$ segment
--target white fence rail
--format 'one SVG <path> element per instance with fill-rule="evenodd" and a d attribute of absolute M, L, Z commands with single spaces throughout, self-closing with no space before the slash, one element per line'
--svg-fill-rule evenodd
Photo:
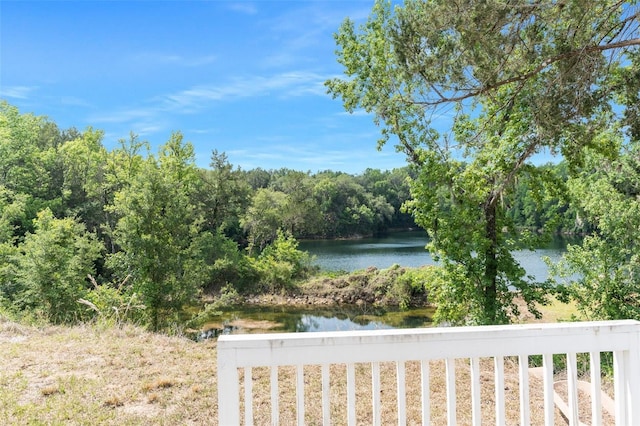
<path fill-rule="evenodd" d="M 554 399 L 553 354 L 566 354 L 568 422 L 572 425 L 579 425 L 578 412 L 579 399 L 576 356 L 588 352 L 591 389 L 591 425 L 602 424 L 600 352 L 613 352 L 615 416 L 615 425 L 640 425 L 640 321 L 617 321 L 420 329 L 221 336 L 218 341 L 218 401 L 220 425 L 254 424 L 254 416 L 252 368 L 270 366 L 270 422 L 278 425 L 280 416 L 279 403 L 278 368 L 282 366 L 294 366 L 296 371 L 295 402 L 297 424 L 314 423 L 330 424 L 330 366 L 336 364 L 346 365 L 346 424 L 356 425 L 356 408 L 355 364 L 371 364 L 372 424 L 381 424 L 380 363 L 396 362 L 396 413 L 398 425 L 407 424 L 407 403 L 405 387 L 405 362 L 419 361 L 421 378 L 420 394 L 422 423 L 430 424 L 429 361 L 444 360 L 446 380 L 446 418 L 449 425 L 457 425 L 455 371 L 456 359 L 467 359 L 470 371 L 471 423 L 479 426 L 481 421 L 480 358 L 492 358 L 494 363 L 495 414 L 496 424 L 505 424 L 504 357 L 518 357 L 520 425 L 531 424 L 529 381 L 529 356 L 540 355 L 542 359 L 544 419 L 534 419 L 537 424 L 554 425 Z M 321 367 L 321 419 L 305 419 L 305 366 L 316 365 Z M 241 382 L 239 373 L 243 373 L 243 395 L 240 394 Z"/>

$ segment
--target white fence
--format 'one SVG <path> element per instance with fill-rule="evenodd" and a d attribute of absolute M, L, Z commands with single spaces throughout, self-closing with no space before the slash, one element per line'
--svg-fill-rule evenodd
<path fill-rule="evenodd" d="M 480 358 L 492 358 L 494 366 L 495 412 L 496 424 L 505 424 L 504 359 L 508 357 L 518 357 L 519 405 L 519 423 L 524 426 L 531 423 L 529 380 L 529 356 L 540 355 L 542 360 L 544 419 L 535 418 L 535 424 L 554 425 L 554 399 L 553 354 L 566 354 L 568 422 L 579 426 L 578 411 L 579 398 L 576 360 L 578 354 L 589 353 L 591 424 L 602 424 L 600 352 L 613 352 L 615 416 L 615 425 L 640 425 L 640 321 L 619 321 L 418 329 L 221 336 L 218 341 L 218 401 L 220 425 L 252 424 L 254 420 L 252 371 L 253 367 L 270 367 L 270 423 L 279 424 L 279 403 L 278 366 L 294 366 L 296 371 L 295 402 L 297 423 L 330 423 L 330 365 L 346 364 L 346 424 L 356 425 L 356 405 L 355 364 L 371 364 L 372 424 L 381 424 L 380 363 L 396 362 L 396 413 L 398 425 L 407 424 L 407 403 L 405 388 L 405 362 L 419 361 L 421 378 L 421 415 L 423 424 L 430 424 L 429 361 L 443 359 L 446 366 L 446 418 L 449 425 L 457 425 L 455 367 L 456 359 L 468 359 L 470 368 L 471 422 L 476 426 L 481 424 Z M 304 366 L 321 365 L 321 419 L 305 419 L 305 390 Z M 241 383 L 244 391 L 240 394 Z"/>

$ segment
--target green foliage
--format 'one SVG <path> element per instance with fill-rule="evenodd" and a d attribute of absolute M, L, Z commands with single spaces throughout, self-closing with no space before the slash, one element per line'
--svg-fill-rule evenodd
<path fill-rule="evenodd" d="M 89 276 L 93 287 L 87 294 L 85 299 L 80 299 L 79 302 L 87 306 L 93 311 L 100 322 L 107 325 L 121 325 L 124 323 L 141 323 L 144 317 L 143 313 L 146 307 L 139 299 L 139 295 L 131 290 L 126 284 L 128 277 L 119 284 L 110 283 L 98 284 L 93 277 Z"/>
<path fill-rule="evenodd" d="M 231 287 L 240 291 L 245 291 L 250 289 L 258 279 L 257 273 L 250 258 L 241 252 L 238 247 L 237 243 L 227 237 L 220 230 L 205 239 L 200 240 L 203 244 L 196 250 L 203 256 L 210 268 L 209 280 L 207 286 L 207 291 L 215 291 L 218 289 Z"/>
<path fill-rule="evenodd" d="M 24 113 L 6 103 L 0 104 L 0 305 L 18 315 L 60 322 L 97 316 L 109 322 L 134 321 L 160 327 L 203 289 L 214 294 L 221 289 L 237 292 L 292 290 L 309 272 L 308 258 L 298 250 L 294 238 L 343 237 L 381 233 L 390 228 L 422 226 L 431 232 L 433 253 L 443 261 L 443 268 L 426 273 L 391 269 L 364 283 L 377 285 L 365 303 L 379 299 L 405 306 L 428 287 L 431 300 L 438 300 L 440 319 L 461 322 L 506 321 L 515 306 L 511 303 L 514 289 L 531 301 L 541 300 L 545 287 L 532 285 L 510 256 L 510 250 L 533 245 L 539 229 L 581 231 L 597 230 L 604 246 L 597 258 L 608 264 L 628 262 L 629 249 L 623 253 L 616 244 L 633 245 L 620 236 L 635 235 L 629 224 L 635 225 L 633 204 L 613 204 L 621 219 L 616 221 L 595 208 L 596 202 L 608 207 L 606 197 L 592 197 L 588 190 L 617 191 L 632 199 L 636 184 L 625 176 L 636 176 L 632 157 L 606 172 L 610 185 L 584 179 L 581 190 L 577 180 L 564 183 L 576 171 L 584 174 L 615 157 L 621 141 L 600 135 L 595 124 L 585 143 L 600 157 L 593 160 L 584 153 L 558 165 L 534 166 L 525 161 L 530 151 L 517 155 L 524 142 L 517 136 L 535 122 L 523 104 L 514 106 L 507 117 L 504 102 L 517 94 L 504 87 L 493 94 L 473 120 L 461 112 L 456 118 L 455 139 L 441 138 L 426 122 L 425 108 L 402 104 L 404 99 L 370 91 L 359 106 L 377 113 L 385 137 L 397 133 L 401 149 L 410 157 L 411 166 L 387 171 L 369 169 L 357 176 L 327 170 L 314 174 L 285 169 L 244 171 L 230 165 L 225 154 L 213 150 L 209 170 L 195 167 L 193 147 L 176 132 L 155 156 L 149 153 L 149 144 L 133 134 L 109 152 L 103 147 L 104 132 L 89 127 L 83 133 L 73 129 L 62 131 L 47 119 Z M 366 62 L 382 84 L 405 74 L 381 72 L 396 69 L 398 58 L 387 42 L 395 27 L 384 28 L 384 20 L 394 15 L 382 5 L 376 5 L 377 16 L 367 27 L 373 32 L 361 40 L 374 46 Z M 637 66 L 616 70 L 616 95 L 626 106 L 625 123 L 632 132 Z M 633 284 L 604 291 L 609 301 L 625 296 L 634 303 Z M 483 316 L 495 271 L 496 316 Z M 72 234 L 104 255 L 82 253 L 73 239 L 62 235 Z M 356 49 L 359 34 L 354 30 L 339 37 L 346 47 Z M 41 246 L 63 259 L 61 272 Z M 630 284 L 634 271 L 610 273 Z M 97 285 L 87 287 L 87 273 L 95 274 Z M 365 86 L 342 85 L 350 90 L 365 90 Z M 631 315 L 626 308 L 610 315 Z M 406 87 L 420 88 L 418 79 Z M 567 203 L 568 194 L 573 194 L 575 202 Z M 45 285 L 47 273 L 54 279 Z M 39 211 L 52 216 L 39 218 Z"/>
<path fill-rule="evenodd" d="M 26 219 L 26 207 L 28 198 L 27 194 L 17 193 L 0 184 L 0 243 L 13 243 L 18 236 L 18 224 L 23 223 Z"/>
<path fill-rule="evenodd" d="M 58 148 L 58 155 L 63 165 L 62 197 L 65 215 L 81 218 L 88 228 L 95 232 L 100 230 L 100 225 L 103 220 L 104 192 L 104 172 L 108 154 L 102 143 L 104 132 L 88 128 L 79 138 L 67 141 Z"/>
<path fill-rule="evenodd" d="M 255 267 L 258 272 L 260 281 L 263 286 L 270 291 L 284 290 L 293 288 L 298 280 L 307 276 L 311 269 L 311 259 L 308 253 L 298 249 L 298 242 L 288 233 L 278 230 L 276 239 L 259 254 L 254 263 Z"/>
<path fill-rule="evenodd" d="M 20 114 L 17 108 L 0 100 L 0 186 L 13 197 L 21 199 L 23 211 L 20 222 L 14 222 L 15 227 L 14 234 L 21 238 L 27 232 L 33 230 L 33 221 L 39 211 L 49 208 L 55 212 L 59 212 L 61 203 L 60 182 L 59 178 L 61 174 L 57 157 L 56 145 L 62 141 L 64 135 L 60 135 L 56 126 L 42 117 L 38 117 L 31 114 Z"/>
<path fill-rule="evenodd" d="M 605 0 L 594 7 L 586 2 L 561 3 L 548 1 L 535 6 L 498 2 L 469 2 L 461 4 L 436 0 L 410 0 L 392 9 L 390 1 L 376 1 L 368 20 L 358 28 L 347 18 L 336 35 L 338 62 L 344 66 L 345 77 L 326 81 L 330 93 L 340 98 L 349 113 L 361 109 L 373 114 L 382 131 L 379 145 L 387 142 L 393 136 L 415 169 L 416 175 L 411 186 L 412 200 L 404 205 L 431 237 L 430 251 L 442 260 L 445 274 L 443 293 L 454 299 L 446 313 L 453 322 L 504 323 L 518 310 L 512 298 L 519 293 L 531 308 L 537 302 L 544 302 L 547 286 L 533 281 L 513 259 L 510 250 L 531 240 L 519 242 L 507 201 L 514 198 L 519 177 L 527 174 L 541 194 L 536 203 L 525 205 L 529 217 L 559 185 L 556 176 L 538 174 L 531 162 L 536 152 L 561 153 L 574 169 L 584 161 L 585 148 L 603 151 L 609 149 L 595 136 L 611 117 L 611 92 L 599 90 L 612 84 L 610 65 L 625 59 L 626 47 L 640 44 L 627 30 L 631 24 L 621 3 Z M 443 111 L 454 112 L 451 127 L 445 135 L 436 119 Z M 464 304 L 471 306 L 464 319 L 457 316 Z M 555 218 L 545 218 L 551 224 Z"/>
<path fill-rule="evenodd" d="M 331 175 L 324 173 L 317 177 L 313 192 L 318 204 L 322 217 L 321 235 L 328 237 L 359 235 L 366 235 L 378 231 L 391 221 L 394 211 L 393 206 L 380 196 L 376 196 L 369 192 L 353 177 L 346 174 L 337 174 Z"/>
<path fill-rule="evenodd" d="M 576 201 L 583 209 L 584 213 L 596 225 L 597 233 L 585 238 L 581 246 L 570 246 L 562 262 L 553 269 L 559 277 L 560 298 L 575 300 L 580 311 L 589 319 L 598 320 L 640 318 L 640 262 L 638 242 L 640 238 L 640 170 L 638 166 L 639 150 L 637 141 L 631 140 L 623 147 L 620 158 L 611 161 L 596 153 L 590 154 L 581 173 L 569 181 L 569 188 Z M 621 135 L 607 133 L 604 137 L 621 140 Z"/>
<path fill-rule="evenodd" d="M 70 218 L 56 219 L 48 209 L 38 214 L 35 224 L 35 232 L 26 235 L 24 243 L 20 245 L 20 254 L 17 259 L 17 266 L 15 280 L 20 289 L 14 296 L 13 303 L 19 306 L 26 306 L 39 311 L 49 320 L 54 323 L 71 322 L 85 316 L 82 307 L 77 301 L 87 295 L 87 276 L 94 273 L 94 263 L 101 254 L 102 247 L 92 234 L 87 233 L 84 226 Z"/>
<path fill-rule="evenodd" d="M 106 261 L 119 277 L 130 275 L 133 291 L 139 294 L 143 303 L 148 307 L 149 319 L 154 330 L 159 328 L 167 316 L 171 315 L 192 299 L 205 282 L 209 271 L 202 253 L 198 250 L 203 244 L 202 240 L 211 237 L 200 233 L 201 218 L 195 215 L 197 211 L 190 199 L 196 185 L 197 171 L 194 165 L 193 150 L 190 144 L 183 144 L 181 135 L 175 133 L 168 143 L 162 147 L 158 160 L 152 157 L 148 158 L 130 184 L 115 194 L 114 204 L 109 210 L 119 217 L 112 238 L 122 250 L 110 256 Z"/>
<path fill-rule="evenodd" d="M 248 234 L 250 252 L 260 252 L 277 237 L 277 233 L 283 226 L 282 218 L 287 200 L 286 194 L 269 189 L 260 189 L 256 193 L 252 200 L 251 205 L 245 214 L 241 219 L 241 224 L 243 228 Z"/>
<path fill-rule="evenodd" d="M 211 232 L 221 230 L 227 235 L 238 238 L 243 233 L 239 222 L 242 214 L 247 208 L 250 202 L 250 187 L 240 169 L 234 169 L 228 161 L 226 154 L 213 150 L 209 170 L 200 170 L 201 176 L 196 196 L 204 213 L 205 228 Z"/>
<path fill-rule="evenodd" d="M 386 297 L 397 302 L 397 305 L 404 309 L 409 308 L 417 297 L 427 296 L 431 299 L 431 295 L 428 289 L 439 287 L 436 282 L 440 279 L 439 267 L 427 266 L 421 268 L 403 269 L 401 274 L 393 281 L 393 283 L 386 293 Z M 430 303 L 434 302 L 429 300 Z"/>

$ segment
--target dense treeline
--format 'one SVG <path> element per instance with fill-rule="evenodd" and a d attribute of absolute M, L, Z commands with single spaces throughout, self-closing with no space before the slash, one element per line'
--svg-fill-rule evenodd
<path fill-rule="evenodd" d="M 202 291 L 255 292 L 284 290 L 313 271 L 308 256 L 297 249 L 297 238 L 345 238 L 382 233 L 393 228 L 415 228 L 413 217 L 402 208 L 411 197 L 411 183 L 416 177 L 415 170 L 408 167 L 385 171 L 369 169 L 358 175 L 329 171 L 314 173 L 289 170 L 243 170 L 230 164 L 225 154 L 213 150 L 209 169 L 196 167 L 193 147 L 177 132 L 153 154 L 148 144 L 133 134 L 109 152 L 103 145 L 103 132 L 90 128 L 81 132 L 75 129 L 62 130 L 46 118 L 22 113 L 5 102 L 0 107 L 0 304 L 16 313 L 41 316 L 53 322 L 66 322 L 107 314 L 130 318 L 159 327 Z M 507 210 L 513 228 L 538 231 L 546 227 L 556 232 L 585 232 L 590 228 L 575 208 L 569 208 L 561 184 L 556 193 L 538 192 L 539 172 L 521 177 Z M 535 168 L 559 182 L 565 181 L 566 168 L 561 164 Z"/>
<path fill-rule="evenodd" d="M 53 322 L 73 321 L 112 311 L 159 327 L 203 289 L 216 290 L 225 287 L 230 291 L 272 291 L 283 288 L 312 271 L 307 254 L 298 251 L 296 238 L 335 238 L 380 233 L 392 227 L 414 227 L 411 217 L 400 209 L 409 196 L 407 168 L 390 171 L 369 170 L 357 176 L 328 171 L 314 174 L 288 170 L 242 170 L 230 164 L 225 154 L 213 150 L 209 169 L 196 167 L 193 147 L 177 132 L 153 154 L 148 144 L 133 134 L 109 152 L 103 145 L 103 132 L 90 128 L 81 132 L 74 129 L 62 130 L 46 118 L 21 113 L 15 107 L 2 102 L 0 112 L 0 304 L 16 312 L 40 315 Z"/>

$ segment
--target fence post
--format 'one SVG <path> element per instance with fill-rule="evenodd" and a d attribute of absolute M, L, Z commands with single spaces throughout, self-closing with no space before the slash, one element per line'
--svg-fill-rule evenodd
<path fill-rule="evenodd" d="M 219 422 L 220 426 L 240 425 L 239 377 L 238 374 L 238 367 L 236 363 L 235 350 L 226 346 L 224 340 L 219 340 L 217 348 L 218 366 L 217 364 L 218 382 L 218 402 Z"/>
<path fill-rule="evenodd" d="M 640 404 L 637 402 L 640 401 L 640 325 L 638 325 L 635 332 L 630 337 L 630 349 L 628 355 L 628 362 L 627 371 L 628 375 L 625 384 L 627 396 L 626 400 L 628 413 L 627 413 L 629 424 L 640 424 Z"/>

